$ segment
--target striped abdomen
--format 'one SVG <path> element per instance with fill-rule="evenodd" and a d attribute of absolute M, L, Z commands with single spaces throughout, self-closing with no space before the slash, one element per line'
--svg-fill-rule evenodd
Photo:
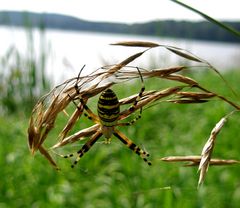
<path fill-rule="evenodd" d="M 103 126 L 110 127 L 116 125 L 118 117 L 119 117 L 120 107 L 118 99 L 116 95 L 111 89 L 108 89 L 101 93 L 99 100 L 98 101 L 98 105 L 97 112 L 98 110 L 98 115 Z"/>

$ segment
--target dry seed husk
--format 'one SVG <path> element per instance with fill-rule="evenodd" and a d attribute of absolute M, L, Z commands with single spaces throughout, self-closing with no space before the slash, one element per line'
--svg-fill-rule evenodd
<path fill-rule="evenodd" d="M 185 69 L 191 67 L 181 66 L 171 67 L 162 69 L 146 70 L 142 69 L 136 70 L 136 67 L 128 66 L 131 62 L 142 56 L 145 52 L 154 47 L 163 47 L 183 58 L 200 63 L 202 63 L 216 72 L 221 76 L 219 72 L 207 62 L 203 60 L 191 53 L 183 49 L 171 46 L 157 44 L 150 42 L 131 41 L 129 42 L 120 42 L 114 45 L 142 47 L 149 48 L 144 51 L 137 53 L 114 65 L 99 68 L 89 75 L 85 76 L 72 78 L 57 86 L 48 94 L 39 100 L 33 111 L 32 115 L 30 119 L 28 132 L 29 138 L 29 147 L 32 153 L 38 150 L 45 156 L 55 168 L 56 164 L 52 159 L 50 155 L 43 145 L 49 133 L 54 127 L 55 122 L 59 113 L 65 111 L 68 105 L 81 96 L 85 99 L 91 98 L 106 89 L 117 83 L 119 84 L 125 81 L 128 81 L 137 78 L 139 79 L 140 75 L 144 78 L 150 78 L 155 77 L 162 78 L 183 83 L 185 86 L 177 86 L 160 90 L 155 90 L 144 92 L 134 111 L 146 107 L 155 102 L 172 95 L 175 99 L 164 100 L 179 103 L 194 103 L 205 102 L 216 96 L 225 102 L 240 110 L 239 106 L 222 96 L 205 89 L 195 80 L 189 77 L 175 73 L 180 72 Z M 56 148 L 75 142 L 93 134 L 101 127 L 97 124 L 85 129 L 79 131 L 67 137 L 68 134 L 82 114 L 79 110 L 75 110 L 60 134 L 58 142 L 51 148 Z M 120 100 L 120 105 L 132 104 L 138 95 L 137 94 Z M 206 164 L 210 165 L 213 161 L 210 157 L 204 160 L 204 156 L 202 162 L 199 163 L 201 167 L 199 172 L 206 170 Z M 198 88 L 204 92 L 199 93 L 181 91 L 187 87 Z M 129 116 L 133 112 L 126 110 L 120 114 L 120 120 L 121 120 Z M 79 92 L 76 92 L 76 85 Z M 197 162 L 191 162 L 194 164 Z"/>
<path fill-rule="evenodd" d="M 159 160 L 166 162 L 191 162 L 185 165 L 186 166 L 198 166 L 200 163 L 202 156 L 191 155 L 189 156 L 170 156 L 162 158 Z M 216 166 L 231 165 L 235 164 L 239 164 L 240 162 L 239 160 L 227 159 L 229 160 L 216 158 L 211 158 L 209 165 Z"/>
<path fill-rule="evenodd" d="M 92 126 L 79 131 L 58 142 L 58 143 L 51 147 L 53 149 L 63 146 L 69 143 L 74 143 L 75 141 L 84 140 L 86 136 L 87 137 L 90 136 L 96 132 L 100 127 L 100 125 L 98 124 L 96 124 Z"/>
<path fill-rule="evenodd" d="M 147 47 L 151 48 L 159 46 L 159 44 L 151 42 L 137 41 L 122 41 L 124 42 L 119 42 L 111 44 L 111 45 L 122 46 L 138 47 Z"/>
<path fill-rule="evenodd" d="M 215 141 L 217 137 L 217 136 L 226 122 L 228 120 L 224 117 L 218 122 L 212 130 L 210 136 L 208 140 L 204 146 L 201 154 L 201 158 L 198 169 L 200 173 L 198 184 L 201 185 L 206 175 L 206 173 L 208 170 L 208 169 L 210 162 L 213 150 L 215 145 Z"/>

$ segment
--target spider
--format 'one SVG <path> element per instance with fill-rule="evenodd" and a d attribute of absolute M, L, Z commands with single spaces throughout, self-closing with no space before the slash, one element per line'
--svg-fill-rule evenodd
<path fill-rule="evenodd" d="M 77 153 L 77 157 L 71 166 L 73 168 L 83 156 L 95 143 L 101 136 L 105 137 L 107 143 L 110 143 L 111 138 L 113 134 L 117 138 L 125 145 L 142 158 L 148 165 L 153 164 L 145 157 L 149 157 L 149 153 L 143 150 L 132 141 L 115 127 L 119 126 L 129 126 L 135 123 L 139 119 L 141 118 L 142 108 L 140 108 L 140 112 L 138 116 L 130 122 L 122 123 L 118 122 L 121 118 L 120 114 L 120 104 L 118 99 L 114 91 L 109 88 L 102 92 L 100 96 L 98 101 L 97 108 L 98 116 L 92 112 L 83 99 L 80 95 L 80 92 L 76 81 L 75 89 L 83 108 L 87 113 L 84 113 L 84 115 L 95 123 L 100 125 L 100 127 L 82 147 Z M 139 69 L 137 69 L 140 75 L 142 86 L 140 92 L 133 103 L 128 110 L 132 113 L 135 109 L 139 100 L 140 100 L 145 89 L 145 87 L 143 83 L 143 79 Z M 63 156 L 61 157 L 67 158 L 75 156 L 73 154 Z M 73 103 L 78 107 L 75 102 Z M 80 75 L 78 75 L 79 80 Z"/>

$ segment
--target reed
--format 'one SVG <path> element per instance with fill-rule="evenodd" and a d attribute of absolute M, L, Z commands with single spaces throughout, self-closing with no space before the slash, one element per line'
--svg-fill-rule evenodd
<path fill-rule="evenodd" d="M 48 49 L 47 44 L 44 37 L 44 27 L 39 32 L 41 33 L 40 38 L 40 46 L 39 50 L 35 48 L 34 43 L 35 42 L 32 28 L 26 28 L 27 50 L 25 54 L 22 54 L 14 45 L 7 50 L 5 55 L 0 58 L 0 101 L 1 105 L 0 114 L 17 114 L 19 113 L 23 115 L 28 114 L 32 111 L 31 110 L 39 97 L 50 89 L 50 80 L 46 74 L 46 69 L 47 57 L 49 53 Z M 39 55 L 37 55 L 36 51 L 39 51 Z"/>

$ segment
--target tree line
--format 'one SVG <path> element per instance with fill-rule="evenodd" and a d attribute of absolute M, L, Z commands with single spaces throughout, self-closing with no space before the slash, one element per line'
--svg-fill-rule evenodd
<path fill-rule="evenodd" d="M 70 16 L 58 14 L 44 13 L 23 12 L 7 11 L 2 11 L 0 14 L 0 25 L 10 26 L 29 27 L 39 27 L 49 29 L 74 30 L 79 31 L 88 31 L 99 32 L 114 33 L 131 34 L 146 35 L 166 37 L 181 38 L 203 40 L 219 41 L 232 42 L 240 42 L 240 38 L 232 35 L 221 28 L 206 21 L 200 21 L 196 22 L 188 21 L 177 21 L 173 20 L 153 21 L 145 23 L 126 24 L 120 23 L 98 22 L 88 21 L 80 19 Z M 234 21 L 232 22 L 223 22 L 240 31 L 240 21 Z"/>

